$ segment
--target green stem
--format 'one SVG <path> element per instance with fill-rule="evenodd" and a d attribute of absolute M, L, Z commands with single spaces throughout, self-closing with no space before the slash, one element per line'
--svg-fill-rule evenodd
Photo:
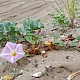
<path fill-rule="evenodd" d="M 22 33 L 21 35 L 23 39 L 24 37 L 25 42 L 28 43 L 29 43 L 26 39 L 24 35 Z"/>

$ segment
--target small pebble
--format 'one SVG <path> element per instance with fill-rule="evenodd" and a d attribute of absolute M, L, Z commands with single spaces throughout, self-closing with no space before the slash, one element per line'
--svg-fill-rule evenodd
<path fill-rule="evenodd" d="M 34 67 L 37 68 L 38 66 L 38 64 L 35 64 Z"/>
<path fill-rule="evenodd" d="M 44 74 L 42 72 L 38 72 L 34 74 L 33 73 L 32 77 L 39 78 Z"/>
<path fill-rule="evenodd" d="M 1 77 L 0 80 L 3 80 L 3 77 Z"/>
<path fill-rule="evenodd" d="M 70 56 L 66 56 L 66 59 L 69 59 Z"/>
<path fill-rule="evenodd" d="M 50 35 L 45 35 L 48 37 Z"/>
<path fill-rule="evenodd" d="M 73 59 L 73 61 L 76 61 L 76 59 Z"/>
<path fill-rule="evenodd" d="M 43 62 L 46 60 L 42 59 L 42 63 Z"/>
<path fill-rule="evenodd" d="M 45 54 L 46 52 L 47 51 L 42 51 L 41 54 Z"/>

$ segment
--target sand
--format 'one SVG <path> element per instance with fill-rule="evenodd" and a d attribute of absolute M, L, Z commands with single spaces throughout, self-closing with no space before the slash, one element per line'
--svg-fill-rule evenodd
<path fill-rule="evenodd" d="M 18 76 L 15 80 L 67 80 L 68 75 L 75 71 L 80 70 L 80 52 L 79 52 L 75 50 L 69 50 L 65 51 L 67 50 L 53 51 L 55 50 L 47 52 L 47 56 L 49 57 L 45 58 L 44 59 L 41 55 L 37 55 L 34 57 L 29 57 L 27 58 L 31 61 L 29 63 L 27 59 L 23 60 L 22 65 L 18 66 L 19 65 L 15 64 L 14 65 L 9 63 L 8 62 L 7 67 L 4 73 L 0 73 L 0 77 L 6 74 L 8 74 L 12 71 L 11 70 L 15 68 L 19 70 L 23 70 L 23 74 Z M 47 38 L 44 38 L 44 40 L 52 40 L 52 34 L 51 29 L 52 31 L 53 27 L 51 24 L 52 19 L 48 14 L 53 12 L 54 11 L 52 7 L 49 3 L 51 1 L 47 0 L 49 2 L 45 2 L 42 0 L 0 0 L 0 20 L 3 21 L 20 21 L 20 23 L 22 23 L 21 22 L 24 18 L 28 17 L 32 19 L 36 19 L 37 18 L 41 19 L 41 20 L 44 24 L 45 25 L 45 29 L 42 30 L 45 32 L 45 37 L 47 34 Z M 32 75 L 33 74 L 37 72 L 45 72 L 45 73 L 42 77 L 38 78 L 31 77 Z M 69 31 L 64 34 L 74 33 L 74 36 L 79 34 L 79 30 L 80 30 L 78 27 L 77 29 L 73 29 L 71 33 L 71 30 L 67 30 Z M 37 65 L 39 66 L 35 67 L 35 65 L 36 65 L 35 60 L 37 60 Z M 45 67 L 48 67 L 48 71 L 47 71 Z M 18 25 L 19 26 L 21 26 L 21 24 Z M 68 59 L 66 58 L 67 56 L 68 58 Z M 51 65 L 52 67 L 52 68 L 50 67 Z M 60 1 L 59 2 L 60 4 Z"/>

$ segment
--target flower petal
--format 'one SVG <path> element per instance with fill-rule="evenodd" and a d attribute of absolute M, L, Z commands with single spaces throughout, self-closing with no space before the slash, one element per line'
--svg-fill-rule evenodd
<path fill-rule="evenodd" d="M 11 57 L 11 63 L 14 63 L 23 57 L 23 55 L 16 54 L 18 55 Z"/>
<path fill-rule="evenodd" d="M 0 53 L 4 54 L 3 53 L 7 54 L 10 53 L 10 48 L 9 50 L 8 46 L 5 46 L 2 52 Z"/>
<path fill-rule="evenodd" d="M 5 59 L 9 62 L 11 62 L 11 56 L 9 55 L 3 55 L 5 56 L 0 56 Z"/>
<path fill-rule="evenodd" d="M 11 58 L 11 63 L 17 62 L 14 60 L 14 57 Z"/>
<path fill-rule="evenodd" d="M 18 44 L 10 42 L 7 42 L 6 46 L 7 45 L 11 48 L 8 48 L 12 50 L 16 49 L 16 48 Z"/>
<path fill-rule="evenodd" d="M 11 56 L 11 54 L 5 53 L 1 53 L 0 56 L 2 57 L 7 56 Z"/>
<path fill-rule="evenodd" d="M 23 55 L 25 55 L 24 51 L 23 53 L 17 53 L 17 54 L 25 56 Z"/>
<path fill-rule="evenodd" d="M 18 54 L 14 57 L 20 59 L 23 57 L 24 57 L 24 55 Z"/>
<path fill-rule="evenodd" d="M 18 44 L 16 48 L 16 51 L 20 53 L 24 53 L 22 46 L 22 44 Z"/>
<path fill-rule="evenodd" d="M 17 54 L 14 58 L 13 63 L 14 63 L 23 57 L 23 55 L 21 55 Z"/>

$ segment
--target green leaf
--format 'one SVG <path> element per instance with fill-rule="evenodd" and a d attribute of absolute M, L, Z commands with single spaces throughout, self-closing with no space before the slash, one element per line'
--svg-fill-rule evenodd
<path fill-rule="evenodd" d="M 60 37 L 57 33 L 55 36 L 54 34 L 54 38 L 55 40 L 60 38 Z"/>
<path fill-rule="evenodd" d="M 26 40 L 21 36 L 20 35 L 18 40 L 21 40 L 22 42 Z"/>
<path fill-rule="evenodd" d="M 16 42 L 18 41 L 18 39 L 20 28 L 16 27 L 17 23 L 15 22 L 9 22 L 5 21 L 7 22 L 0 21 L 0 42 L 1 46 L 5 46 L 4 45 L 7 41 Z"/>
<path fill-rule="evenodd" d="M 28 18 L 27 18 L 23 20 L 23 23 L 24 29 L 31 29 L 30 26 L 31 20 Z"/>
<path fill-rule="evenodd" d="M 30 25 L 31 29 L 33 30 L 37 30 L 45 27 L 44 26 L 40 21 L 41 20 L 33 20 Z"/>
<path fill-rule="evenodd" d="M 1 32 L 0 35 L 0 40 L 2 40 L 4 36 Z"/>
<path fill-rule="evenodd" d="M 10 31 L 10 27 L 13 27 L 17 25 L 17 23 L 13 22 L 6 22 L 8 21 L 4 22 L 1 21 L 0 23 L 0 27 L 2 27 L 4 31 L 4 33 L 6 33 Z"/>
<path fill-rule="evenodd" d="M 45 27 L 44 26 L 40 21 L 41 20 L 31 20 L 28 18 L 27 18 L 23 20 L 23 23 L 24 29 L 29 30 L 33 31 L 31 30 L 37 30 Z"/>
<path fill-rule="evenodd" d="M 29 55 L 29 53 L 27 52 L 25 52 L 25 57 L 28 57 Z"/>
<path fill-rule="evenodd" d="M 2 47 L 0 43 L 0 49 Z"/>
<path fill-rule="evenodd" d="M 21 31 L 21 28 L 17 27 L 15 27 L 15 31 Z"/>
<path fill-rule="evenodd" d="M 80 41 L 80 35 L 75 38 L 79 41 Z"/>
<path fill-rule="evenodd" d="M 75 47 L 77 46 L 77 43 L 74 42 L 70 42 L 70 46 Z"/>
<path fill-rule="evenodd" d="M 18 40 L 18 36 L 17 38 L 15 34 L 13 34 L 9 36 L 9 41 L 13 42 L 17 42 Z"/>
<path fill-rule="evenodd" d="M 19 35 L 21 35 L 22 31 L 21 28 L 15 27 L 15 30 L 14 31 Z"/>
<path fill-rule="evenodd" d="M 36 44 L 36 40 L 35 36 L 31 35 L 26 35 L 26 37 L 25 37 L 27 41 L 31 43 L 32 44 Z"/>
<path fill-rule="evenodd" d="M 44 37 L 41 35 L 36 36 L 39 38 L 37 39 L 42 39 Z"/>
<path fill-rule="evenodd" d="M 62 41 L 62 43 L 59 43 L 59 46 L 65 47 L 65 45 Z"/>
<path fill-rule="evenodd" d="M 66 16 L 65 13 L 57 13 L 59 14 L 55 14 L 53 18 L 54 18 L 53 25 L 54 23 L 54 27 L 55 26 L 65 27 L 69 25 L 69 20 Z"/>
<path fill-rule="evenodd" d="M 63 46 L 64 48 L 65 45 L 63 41 L 61 40 L 56 40 L 55 43 L 56 44 L 60 45 L 58 46 Z"/>

